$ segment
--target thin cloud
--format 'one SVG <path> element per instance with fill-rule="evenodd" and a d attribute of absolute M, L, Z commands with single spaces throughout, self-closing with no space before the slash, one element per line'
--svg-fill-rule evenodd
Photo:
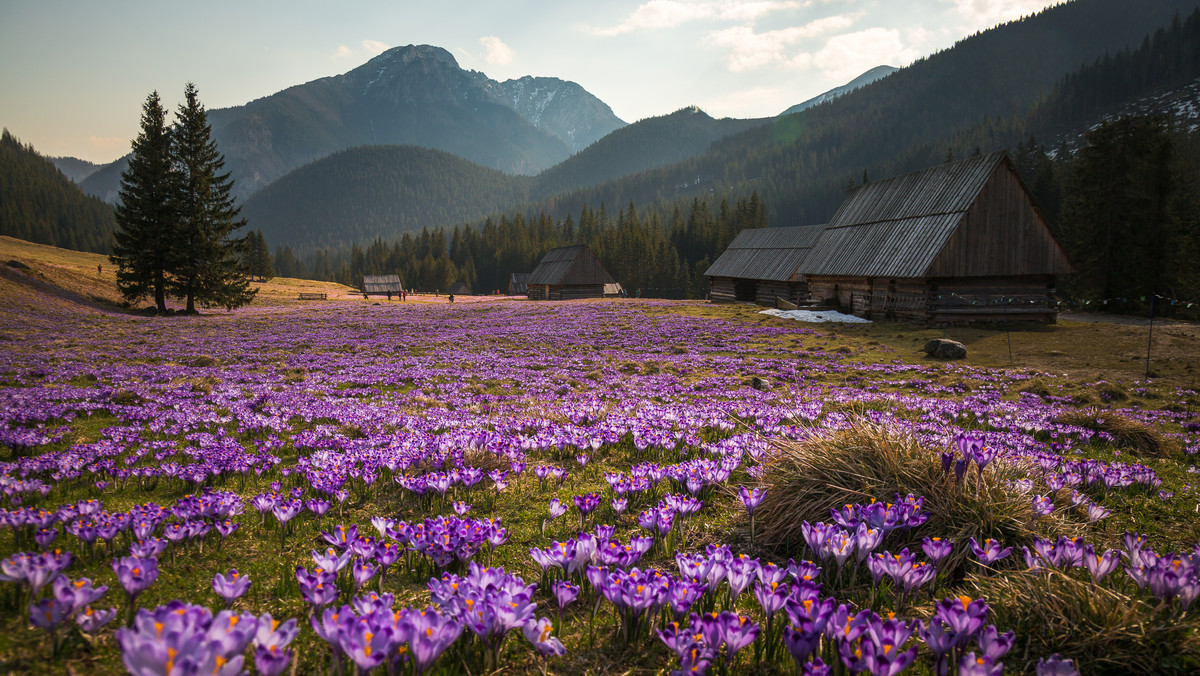
<path fill-rule="evenodd" d="M 920 51 L 905 43 L 898 30 L 876 27 L 836 36 L 829 39 L 823 48 L 812 54 L 801 54 L 794 58 L 792 65 L 803 68 L 810 67 L 815 68 L 832 81 L 840 82 L 849 80 L 878 65 L 887 64 L 899 67 L 905 66 L 920 57 Z"/>
<path fill-rule="evenodd" d="M 368 56 L 373 57 L 378 55 L 389 49 L 390 45 L 381 41 L 369 39 L 364 39 L 361 43 L 361 47 L 357 49 L 344 45 L 338 45 L 334 54 L 334 58 L 340 59 L 355 58 L 363 56 Z"/>
<path fill-rule="evenodd" d="M 690 2 L 683 0 L 650 0 L 636 9 L 618 25 L 606 28 L 594 29 L 594 34 L 611 37 L 630 32 L 673 28 L 688 22 L 700 20 L 714 20 L 751 22 L 773 12 L 803 8 L 811 3 L 797 0 L 724 0 L 716 2 Z"/>
<path fill-rule="evenodd" d="M 1005 22 L 1034 14 L 1057 3 L 1049 0 L 952 0 L 964 23 L 964 28 L 969 31 L 983 30 Z"/>
<path fill-rule="evenodd" d="M 773 64 L 786 64 L 795 61 L 795 57 L 789 57 L 790 48 L 802 41 L 816 38 L 850 27 L 862 14 L 861 13 L 826 17 L 804 25 L 757 33 L 751 26 L 741 25 L 710 33 L 708 37 L 709 43 L 728 50 L 728 69 L 733 72 L 742 72 Z"/>
<path fill-rule="evenodd" d="M 508 65 L 513 59 L 515 54 L 513 50 L 498 37 L 494 36 L 487 36 L 479 39 L 479 43 L 485 48 L 486 52 L 484 59 L 488 64 L 499 65 Z"/>

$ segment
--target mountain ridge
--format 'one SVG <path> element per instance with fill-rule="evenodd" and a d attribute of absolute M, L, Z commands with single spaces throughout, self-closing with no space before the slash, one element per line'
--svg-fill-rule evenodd
<path fill-rule="evenodd" d="M 448 50 L 430 45 L 407 45 L 386 51 L 346 73 L 320 78 L 232 107 L 207 111 L 213 134 L 233 176 L 238 197 L 246 197 L 295 168 L 335 152 L 360 145 L 416 145 L 451 152 L 483 166 L 517 174 L 533 174 L 555 164 L 614 129 L 626 125 L 605 104 L 577 83 L 546 77 L 495 82 L 481 72 L 462 69 Z M 88 192 L 114 202 L 119 182 L 118 161 L 101 168 L 80 184 Z M 531 82 L 541 99 L 527 91 Z"/>

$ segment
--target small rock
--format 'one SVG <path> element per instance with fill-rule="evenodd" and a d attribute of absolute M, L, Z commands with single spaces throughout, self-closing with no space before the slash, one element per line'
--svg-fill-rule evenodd
<path fill-rule="evenodd" d="M 768 387 L 767 383 L 762 378 L 755 376 L 751 382 L 751 386 L 755 389 L 761 391 L 766 391 Z"/>
<path fill-rule="evenodd" d="M 943 338 L 928 341 L 924 347 L 924 352 L 929 355 L 939 359 L 962 359 L 967 355 L 967 351 L 964 345 L 959 342 Z"/>

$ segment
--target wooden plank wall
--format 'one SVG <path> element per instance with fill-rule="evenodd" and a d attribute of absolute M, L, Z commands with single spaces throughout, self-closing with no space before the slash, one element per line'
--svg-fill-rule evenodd
<path fill-rule="evenodd" d="M 603 284 L 593 284 L 589 285 L 569 285 L 551 286 L 551 300 L 569 300 L 589 298 L 602 298 L 604 294 L 604 288 Z"/>
<path fill-rule="evenodd" d="M 1037 321 L 1051 323 L 1057 320 L 1057 310 L 1053 303 L 1055 278 L 1051 276 L 1024 276 L 1018 277 L 980 278 L 936 280 L 931 289 L 931 319 L 936 322 L 991 321 Z"/>
<path fill-rule="evenodd" d="M 947 242 L 927 271 L 927 276 L 954 278 L 988 276 L 1067 274 L 1071 270 L 1062 249 L 1054 239 L 1042 216 L 1036 209 L 1017 175 L 1005 163 L 1001 163 L 969 208 L 961 226 Z"/>
<path fill-rule="evenodd" d="M 714 277 L 710 279 L 710 287 L 709 300 L 712 302 L 735 302 L 735 294 L 734 279 L 727 277 Z"/>
<path fill-rule="evenodd" d="M 774 306 L 775 299 L 779 298 L 792 303 L 799 303 L 809 299 L 807 283 L 773 281 L 769 280 L 758 280 L 756 286 L 756 302 L 760 304 Z"/>

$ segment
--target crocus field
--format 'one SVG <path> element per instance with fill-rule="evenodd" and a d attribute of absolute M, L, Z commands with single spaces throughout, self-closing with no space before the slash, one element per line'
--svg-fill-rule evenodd
<path fill-rule="evenodd" d="M 1195 454 L 1200 451 L 1200 394 L 1180 384 L 1060 383 L 1058 376 L 1025 369 L 1006 371 L 922 359 L 818 327 L 700 303 L 645 301 L 544 303 L 500 300 L 457 304 L 349 302 L 268 305 L 195 317 L 144 317 L 56 305 L 0 308 L 0 670 L 13 673 L 260 674 L 705 673 L 804 674 L 1195 673 L 1200 669 L 1200 531 Z"/>

